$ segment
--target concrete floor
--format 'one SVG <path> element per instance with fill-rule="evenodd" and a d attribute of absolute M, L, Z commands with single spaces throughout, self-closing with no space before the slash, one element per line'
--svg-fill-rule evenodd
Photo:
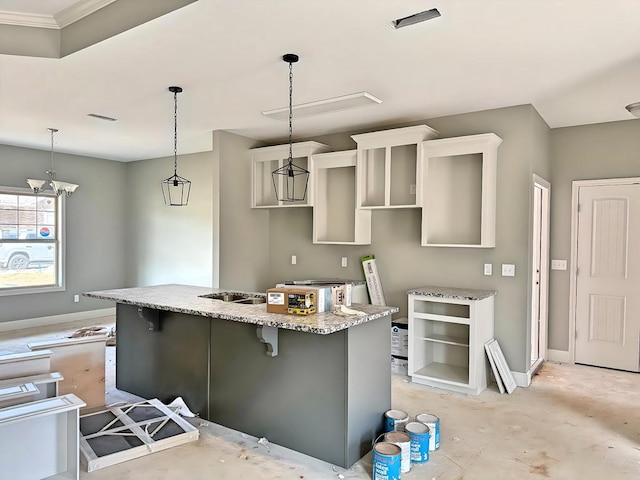
<path fill-rule="evenodd" d="M 511 395 L 500 395 L 494 385 L 477 397 L 453 393 L 410 383 L 407 377 L 394 374 L 392 384 L 392 406 L 414 415 L 425 412 L 433 413 L 441 417 L 441 447 L 426 464 L 413 466 L 412 471 L 402 475 L 403 479 L 449 480 L 498 479 L 596 479 L 619 480 L 640 478 L 640 375 L 577 365 L 546 363 L 527 389 L 519 388 Z M 256 443 L 258 439 L 202 420 L 194 420 L 201 433 L 198 441 L 90 473 L 82 472 L 80 478 L 86 480 L 120 479 L 195 480 L 252 478 L 256 479 L 371 479 L 371 453 L 365 456 L 351 468 L 346 470 L 272 444 L 266 446 Z M 0 333 L 0 350 L 20 351 L 27 342 L 61 336 L 59 326 Z M 115 347 L 107 347 L 106 360 L 107 404 L 129 397 L 114 388 Z M 113 318 L 64 325 L 67 331 L 86 325 L 110 325 Z"/>

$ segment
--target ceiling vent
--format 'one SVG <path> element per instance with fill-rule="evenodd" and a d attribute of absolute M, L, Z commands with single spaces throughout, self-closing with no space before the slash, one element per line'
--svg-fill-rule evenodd
<path fill-rule="evenodd" d="M 318 115 L 369 105 L 383 103 L 380 99 L 366 92 L 361 92 L 302 104 L 295 105 L 291 108 L 296 118 Z M 261 112 L 264 115 L 279 120 L 288 120 L 289 111 L 289 107 L 275 109 Z"/>
<path fill-rule="evenodd" d="M 404 27 L 436 18 L 441 16 L 440 12 L 435 8 L 415 14 L 392 21 L 391 24 L 396 29 Z"/>
<path fill-rule="evenodd" d="M 92 113 L 88 114 L 87 115 L 87 116 L 98 119 L 102 120 L 109 121 L 113 122 L 117 120 L 116 118 L 106 116 L 98 114 Z"/>

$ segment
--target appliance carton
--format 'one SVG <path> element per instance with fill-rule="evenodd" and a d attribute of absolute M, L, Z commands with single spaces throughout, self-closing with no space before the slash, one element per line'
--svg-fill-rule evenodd
<path fill-rule="evenodd" d="M 267 312 L 272 313 L 289 314 L 306 315 L 316 313 L 316 296 L 315 292 L 295 287 L 284 287 L 280 288 L 274 288 L 266 290 Z"/>
<path fill-rule="evenodd" d="M 408 357 L 408 318 L 400 318 L 392 321 L 391 326 L 391 354 L 397 356 Z"/>

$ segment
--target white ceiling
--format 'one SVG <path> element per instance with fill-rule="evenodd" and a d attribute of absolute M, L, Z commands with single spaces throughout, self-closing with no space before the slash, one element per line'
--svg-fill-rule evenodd
<path fill-rule="evenodd" d="M 287 140 L 288 124 L 262 116 L 261 111 L 288 106 L 288 65 L 280 59 L 285 52 L 301 55 L 294 67 L 294 104 L 365 91 L 381 99 L 383 104 L 294 120 L 294 140 L 335 132 L 352 131 L 432 117 L 531 103 L 551 127 L 556 127 L 633 119 L 623 106 L 640 100 L 640 2 L 636 0 L 597 1 L 593 0 L 294 0 L 202 0 L 61 59 L 0 55 L 0 143 L 42 149 L 49 149 L 48 127 L 57 127 L 56 151 L 127 161 L 173 155 L 173 97 L 166 87 L 177 84 L 185 89 L 178 97 L 179 154 L 211 149 L 211 131 L 221 129 L 272 142 Z M 0 9 L 50 15 L 76 2 L 60 0 L 0 0 Z M 436 7 L 443 17 L 397 30 L 390 27 L 391 20 Z M 118 122 L 106 122 L 86 117 L 90 112 L 118 118 Z"/>

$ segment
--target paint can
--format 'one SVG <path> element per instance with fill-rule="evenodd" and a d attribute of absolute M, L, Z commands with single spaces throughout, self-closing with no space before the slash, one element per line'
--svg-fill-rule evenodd
<path fill-rule="evenodd" d="M 407 413 L 403 411 L 397 410 L 388 410 L 385 414 L 385 432 L 398 431 L 403 431 L 405 425 L 409 422 L 409 417 Z"/>
<path fill-rule="evenodd" d="M 411 463 L 426 463 L 429 459 L 429 446 L 430 430 L 428 426 L 423 423 L 417 422 L 409 422 L 404 429 L 410 436 Z"/>
<path fill-rule="evenodd" d="M 395 444 L 401 448 L 401 473 L 408 473 L 411 469 L 411 447 L 410 442 L 411 440 L 410 435 L 405 432 L 396 431 L 394 432 L 389 432 L 384 434 L 384 441 Z"/>
<path fill-rule="evenodd" d="M 392 443 L 386 442 L 379 442 L 374 445 L 373 450 L 373 480 L 400 480 L 401 470 L 401 447 Z"/>
<path fill-rule="evenodd" d="M 429 450 L 432 451 L 438 450 L 440 445 L 440 419 L 436 415 L 425 413 L 416 416 L 416 421 L 424 424 L 428 426 L 431 432 L 431 437 L 429 446 Z"/>

